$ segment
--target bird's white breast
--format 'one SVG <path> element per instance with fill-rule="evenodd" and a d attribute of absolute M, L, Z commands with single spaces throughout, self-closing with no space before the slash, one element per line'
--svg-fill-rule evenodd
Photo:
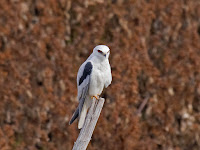
<path fill-rule="evenodd" d="M 89 91 L 89 95 L 94 96 L 92 95 L 96 95 L 98 94 L 99 96 L 102 92 L 105 85 L 106 79 L 107 69 L 108 71 L 107 67 L 110 67 L 107 65 L 109 65 L 107 61 L 104 61 L 100 63 L 93 63 L 93 70 L 91 76 L 90 86 Z"/>

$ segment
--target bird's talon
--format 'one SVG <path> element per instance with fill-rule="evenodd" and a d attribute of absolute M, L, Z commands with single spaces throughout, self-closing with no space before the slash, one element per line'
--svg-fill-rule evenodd
<path fill-rule="evenodd" d="M 93 98 L 91 99 L 96 98 L 97 101 L 98 97 L 95 95 L 90 97 Z"/>

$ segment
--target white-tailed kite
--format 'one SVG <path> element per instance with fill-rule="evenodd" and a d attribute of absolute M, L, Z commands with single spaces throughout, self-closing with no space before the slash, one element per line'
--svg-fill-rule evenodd
<path fill-rule="evenodd" d="M 112 80 L 111 69 L 108 58 L 109 58 L 110 53 L 110 49 L 105 45 L 97 45 L 93 50 L 93 52 L 88 58 L 80 67 L 77 75 L 77 79 L 78 95 L 77 97 L 79 101 L 79 105 L 73 115 L 69 123 L 70 124 L 72 124 L 75 119 L 79 117 L 78 127 L 80 130 L 83 126 L 87 112 L 88 108 L 91 106 L 93 97 L 97 99 L 102 92 L 105 86 L 106 89 L 109 85 L 110 85 Z"/>

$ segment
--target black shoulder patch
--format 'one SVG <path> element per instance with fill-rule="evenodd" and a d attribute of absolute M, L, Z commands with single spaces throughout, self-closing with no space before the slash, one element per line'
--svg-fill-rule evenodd
<path fill-rule="evenodd" d="M 85 66 L 83 73 L 80 79 L 79 80 L 79 85 L 81 85 L 81 83 L 85 80 L 87 76 L 91 74 L 92 70 L 93 67 L 91 62 L 88 62 Z"/>

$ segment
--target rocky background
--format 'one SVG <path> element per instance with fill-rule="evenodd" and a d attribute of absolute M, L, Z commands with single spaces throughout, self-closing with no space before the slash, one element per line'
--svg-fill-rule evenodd
<path fill-rule="evenodd" d="M 0 5 L 0 150 L 70 150 L 78 136 L 77 121 L 69 127 L 68 122 L 78 104 L 76 98 L 77 91 L 76 84 L 76 77 L 79 67 L 91 53 L 93 48 L 99 44 L 104 44 L 109 46 L 111 50 L 110 60 L 113 78 L 112 84 L 102 95 L 106 101 L 89 146 L 87 150 L 200 150 L 200 0 L 194 0 L 107 0 L 1 0 Z M 141 113 L 137 114 L 139 107 L 145 100 L 149 100 Z"/>

